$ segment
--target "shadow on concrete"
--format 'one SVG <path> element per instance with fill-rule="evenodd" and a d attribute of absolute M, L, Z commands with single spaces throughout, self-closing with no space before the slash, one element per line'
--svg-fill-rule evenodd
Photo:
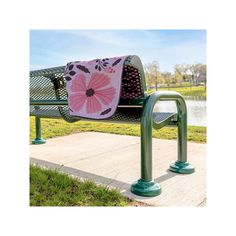
<path fill-rule="evenodd" d="M 155 182 L 160 183 L 161 183 L 167 180 L 176 176 L 177 175 L 179 174 L 172 172 L 167 169 L 166 171 L 168 172 L 166 173 L 161 176 L 159 176 L 159 177 L 154 179 Z"/>
<path fill-rule="evenodd" d="M 38 159 L 30 157 L 30 163 L 33 164 L 43 167 L 57 170 L 57 171 L 65 173 L 76 177 L 79 179 L 84 179 L 94 181 L 95 183 L 104 185 L 111 188 L 116 188 L 120 190 L 121 190 L 122 195 L 136 200 L 147 199 L 147 198 L 148 197 L 143 197 L 135 195 L 136 194 L 131 193 L 130 189 L 131 185 L 127 183 L 117 180 L 101 176 L 84 171 L 77 169 L 69 167 Z M 171 172 L 167 170 L 167 173 L 153 180 L 156 182 L 160 183 L 165 181 L 168 179 L 173 177 L 177 175 L 176 173 Z M 149 196 L 148 198 L 151 199 Z"/>

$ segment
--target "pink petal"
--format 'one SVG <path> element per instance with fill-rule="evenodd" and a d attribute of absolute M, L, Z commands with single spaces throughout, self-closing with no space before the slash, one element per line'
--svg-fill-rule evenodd
<path fill-rule="evenodd" d="M 86 106 L 86 110 L 88 114 L 95 113 L 101 110 L 101 105 L 95 96 L 90 96 L 92 97 L 88 97 L 87 100 Z"/>
<path fill-rule="evenodd" d="M 74 92 L 85 92 L 87 88 L 86 87 L 86 80 L 85 75 L 81 74 L 78 74 L 74 80 L 72 80 L 71 91 Z"/>
<path fill-rule="evenodd" d="M 112 87 L 105 89 L 101 90 L 97 90 L 95 93 L 95 96 L 98 97 L 101 102 L 105 105 L 106 105 L 110 104 L 115 96 L 116 89 L 113 87 Z"/>
<path fill-rule="evenodd" d="M 80 111 L 84 104 L 87 98 L 87 96 L 83 93 L 84 94 L 78 93 L 74 93 L 76 94 L 72 94 L 68 97 L 69 103 L 69 105 L 72 110 L 76 112 L 79 111 Z"/>
<path fill-rule="evenodd" d="M 94 90 L 104 87 L 110 83 L 110 78 L 105 74 L 100 73 L 96 72 L 92 74 L 91 79 L 88 85 L 88 88 L 93 88 Z"/>

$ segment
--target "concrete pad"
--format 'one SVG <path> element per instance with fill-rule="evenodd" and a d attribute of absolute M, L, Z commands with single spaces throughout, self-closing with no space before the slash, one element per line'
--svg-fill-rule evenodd
<path fill-rule="evenodd" d="M 140 138 L 131 136 L 119 135 L 91 132 L 86 132 L 50 139 L 45 144 L 41 145 L 30 145 L 30 152 L 31 162 L 51 168 L 55 168 L 83 179 L 89 179 L 112 188 L 118 188 L 123 195 L 144 203 L 155 206 L 204 206 L 206 203 L 206 144 L 200 144 L 188 142 L 188 162 L 195 166 L 195 173 L 188 175 L 183 175 L 174 173 L 167 170 L 170 163 L 174 162 L 177 158 L 177 142 L 170 140 L 153 139 L 153 178 L 162 186 L 162 194 L 156 197 L 148 198 L 135 195 L 130 192 L 130 186 L 132 182 L 140 178 Z"/>

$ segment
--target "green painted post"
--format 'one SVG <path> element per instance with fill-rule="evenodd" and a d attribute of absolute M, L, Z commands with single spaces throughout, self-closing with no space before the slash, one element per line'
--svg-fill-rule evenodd
<path fill-rule="evenodd" d="M 161 188 L 159 184 L 154 182 L 153 180 L 152 173 L 152 122 L 153 124 L 152 118 L 152 114 L 154 106 L 156 102 L 157 97 L 157 93 L 153 93 L 148 99 L 144 106 L 144 110 L 142 114 L 141 121 L 141 179 L 140 179 L 132 184 L 131 188 L 131 192 L 138 195 L 147 197 L 151 197 L 159 195 L 161 192 Z"/>
<path fill-rule="evenodd" d="M 174 163 L 170 164 L 169 170 L 173 172 L 184 174 L 190 174 L 194 172 L 195 168 L 187 162 L 187 110 L 185 102 L 183 98 L 182 97 L 175 101 L 177 102 L 176 103 L 178 112 L 178 124 L 177 122 L 178 128 L 178 160 Z"/>
<path fill-rule="evenodd" d="M 36 134 L 36 138 L 31 142 L 34 144 L 42 144 L 46 143 L 46 140 L 41 137 L 41 121 L 39 117 L 35 116 L 35 122 Z"/>
<path fill-rule="evenodd" d="M 177 100 L 176 102 L 178 113 L 178 161 L 182 162 L 186 162 L 187 160 L 187 111 L 186 104 L 181 100 Z"/>

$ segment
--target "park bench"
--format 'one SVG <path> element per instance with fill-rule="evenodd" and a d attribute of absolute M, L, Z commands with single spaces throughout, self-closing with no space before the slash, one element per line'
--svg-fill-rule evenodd
<path fill-rule="evenodd" d="M 178 138 L 178 159 L 168 167 L 170 171 L 182 174 L 189 174 L 194 172 L 194 167 L 187 162 L 187 110 L 185 102 L 183 98 L 179 93 L 172 91 L 158 91 L 148 95 L 146 88 L 145 77 L 142 64 L 138 56 L 128 56 L 125 61 L 123 67 L 121 91 L 122 91 L 118 107 L 113 116 L 108 119 L 102 120 L 95 120 L 100 122 L 139 123 L 141 130 L 141 178 L 131 185 L 131 192 L 141 196 L 155 196 L 161 194 L 161 186 L 153 181 L 152 170 L 152 128 L 159 129 L 167 125 L 172 125 L 177 126 Z M 68 122 L 75 122 L 85 118 L 76 117 L 69 114 L 69 110 L 67 97 L 66 82 L 64 74 L 65 66 L 59 66 L 59 67 L 30 71 L 30 115 L 35 116 L 36 134 L 36 138 L 31 142 L 34 144 L 42 144 L 46 142 L 41 136 L 41 118 L 61 118 Z M 153 112 L 155 104 L 159 101 L 176 101 L 177 113 L 171 112 Z"/>

